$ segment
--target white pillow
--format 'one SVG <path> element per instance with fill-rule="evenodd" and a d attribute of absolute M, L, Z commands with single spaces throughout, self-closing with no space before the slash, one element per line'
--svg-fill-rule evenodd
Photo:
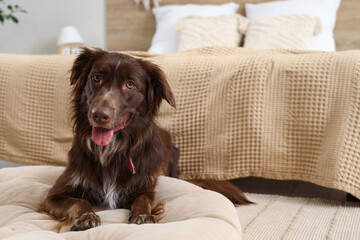
<path fill-rule="evenodd" d="M 336 14 L 340 4 L 341 0 L 289 0 L 285 1 L 281 1 L 269 2 L 258 4 L 245 4 L 246 16 L 250 20 L 255 18 L 273 16 L 281 15 L 300 14 L 306 14 L 314 16 L 319 18 L 322 26 L 322 31 L 317 35 L 312 37 L 309 48 L 310 50 L 329 51 L 335 51 L 335 42 L 333 34 L 333 30 L 335 26 L 336 18 Z"/>
<path fill-rule="evenodd" d="M 178 33 L 175 28 L 176 25 L 179 20 L 185 17 L 191 16 L 195 16 L 210 17 L 235 13 L 239 7 L 239 5 L 233 2 L 221 5 L 197 5 L 193 4 L 179 5 L 170 5 L 161 7 L 153 8 L 153 14 L 155 15 L 156 25 L 156 31 L 153 37 L 151 46 L 148 51 L 151 53 L 172 53 L 177 52 L 178 42 Z"/>

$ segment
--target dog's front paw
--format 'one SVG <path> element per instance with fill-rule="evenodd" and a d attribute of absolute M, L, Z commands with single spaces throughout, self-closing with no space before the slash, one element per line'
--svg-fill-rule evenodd
<path fill-rule="evenodd" d="M 155 216 L 147 214 L 135 214 L 131 212 L 130 215 L 129 219 L 129 223 L 141 224 L 148 223 L 155 223 L 157 222 L 155 218 Z"/>
<path fill-rule="evenodd" d="M 101 223 L 100 217 L 93 212 L 86 212 L 79 217 L 75 219 L 71 227 L 71 230 L 74 231 L 81 231 L 89 229 L 100 225 Z"/>

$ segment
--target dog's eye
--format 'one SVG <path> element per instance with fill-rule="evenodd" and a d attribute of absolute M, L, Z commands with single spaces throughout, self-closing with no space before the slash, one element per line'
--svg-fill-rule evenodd
<path fill-rule="evenodd" d="M 126 87 L 129 89 L 131 89 L 135 87 L 135 86 L 134 82 L 130 81 L 128 83 L 127 81 Z"/>
<path fill-rule="evenodd" d="M 96 74 L 92 76 L 92 80 L 95 82 L 97 82 L 97 83 L 101 81 L 101 75 L 97 74 Z"/>

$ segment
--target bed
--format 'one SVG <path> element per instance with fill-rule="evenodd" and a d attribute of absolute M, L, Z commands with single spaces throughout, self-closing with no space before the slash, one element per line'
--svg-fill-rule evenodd
<path fill-rule="evenodd" d="M 142 5 L 137 5 L 133 2 L 129 0 L 107 0 L 107 12 L 106 16 L 107 28 L 107 48 L 110 50 L 119 51 L 126 50 L 147 51 L 151 44 L 151 42 L 156 26 L 154 17 L 151 11 L 146 11 Z M 342 0 L 337 15 L 336 25 L 334 31 L 336 43 L 336 49 L 340 51 L 360 48 L 360 33 L 355 26 L 359 25 L 360 21 L 357 15 L 360 8 L 360 3 L 356 0 Z M 191 1 L 169 0 L 162 0 L 160 5 L 183 4 L 189 3 L 198 4 L 223 4 L 231 1 L 207 1 L 201 0 Z M 261 0 L 238 0 L 233 2 L 240 3 L 239 13 L 245 15 L 244 3 L 255 3 L 272 2 Z"/>
<path fill-rule="evenodd" d="M 343 0 L 338 11 L 335 33 L 336 52 L 292 49 L 268 49 L 264 50 L 224 46 L 214 46 L 191 49 L 182 52 L 161 54 L 146 52 L 151 46 L 156 24 L 152 13 L 130 0 L 107 0 L 107 49 L 113 51 L 124 51 L 133 56 L 146 59 L 159 65 L 166 73 L 177 102 L 177 109 L 163 103 L 157 122 L 171 132 L 174 143 L 181 150 L 180 167 L 187 178 L 241 179 L 250 176 L 282 181 L 289 180 L 298 180 L 345 192 L 360 199 L 360 127 L 360 51 L 359 32 L 355 27 L 360 22 L 356 14 L 360 9 L 360 4 L 354 0 Z M 0 169 L 0 238 L 9 239 L 215 239 L 360 239 L 360 231 L 357 226 L 360 216 L 359 203 L 338 201 L 321 198 L 290 197 L 281 195 L 246 193 L 253 205 L 234 207 L 223 196 L 197 187 L 184 181 L 163 177 L 158 182 L 156 202 L 165 202 L 167 207 L 166 217 L 159 224 L 138 226 L 127 224 L 128 209 L 97 209 L 104 223 L 101 227 L 82 232 L 69 232 L 67 226 L 59 227 L 54 219 L 39 211 L 46 193 L 66 165 L 66 156 L 71 144 L 72 132 L 69 116 L 69 71 L 75 56 L 32 56 L 0 54 L 0 159 L 27 165 L 41 165 Z M 244 14 L 244 2 L 259 3 L 265 1 L 236 1 L 240 6 L 239 12 Z M 184 4 L 188 2 L 162 0 L 161 5 Z M 218 1 L 192 1 L 192 3 L 223 4 Z M 312 28 L 316 27 L 317 21 L 307 17 Z M 238 41 L 245 42 L 246 36 L 242 35 Z"/>

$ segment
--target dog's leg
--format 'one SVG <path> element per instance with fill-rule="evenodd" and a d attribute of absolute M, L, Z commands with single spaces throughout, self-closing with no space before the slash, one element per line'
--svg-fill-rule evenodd
<path fill-rule="evenodd" d="M 99 217 L 94 212 L 91 205 L 87 200 L 79 198 L 78 197 L 80 190 L 67 185 L 63 180 L 67 178 L 67 174 L 66 173 L 59 177 L 59 178 L 53 187 L 49 192 L 44 202 L 43 209 L 45 211 L 52 215 L 57 219 L 63 222 L 63 224 L 70 224 L 73 231 L 85 230 L 94 227 L 99 226 L 101 222 Z"/>
<path fill-rule="evenodd" d="M 155 217 L 152 213 L 152 207 L 154 195 L 154 193 L 147 193 L 141 195 L 135 199 L 136 200 L 132 203 L 131 210 L 129 220 L 130 223 L 142 224 L 145 223 L 153 223 L 157 222 Z"/>
<path fill-rule="evenodd" d="M 89 202 L 83 199 L 70 197 L 65 195 L 53 195 L 47 197 L 44 203 L 44 210 L 58 219 L 62 221 L 66 224 L 71 224 L 71 231 L 79 231 L 88 229 L 94 227 L 99 226 L 101 222 L 99 216 L 96 215 L 91 206 Z"/>

